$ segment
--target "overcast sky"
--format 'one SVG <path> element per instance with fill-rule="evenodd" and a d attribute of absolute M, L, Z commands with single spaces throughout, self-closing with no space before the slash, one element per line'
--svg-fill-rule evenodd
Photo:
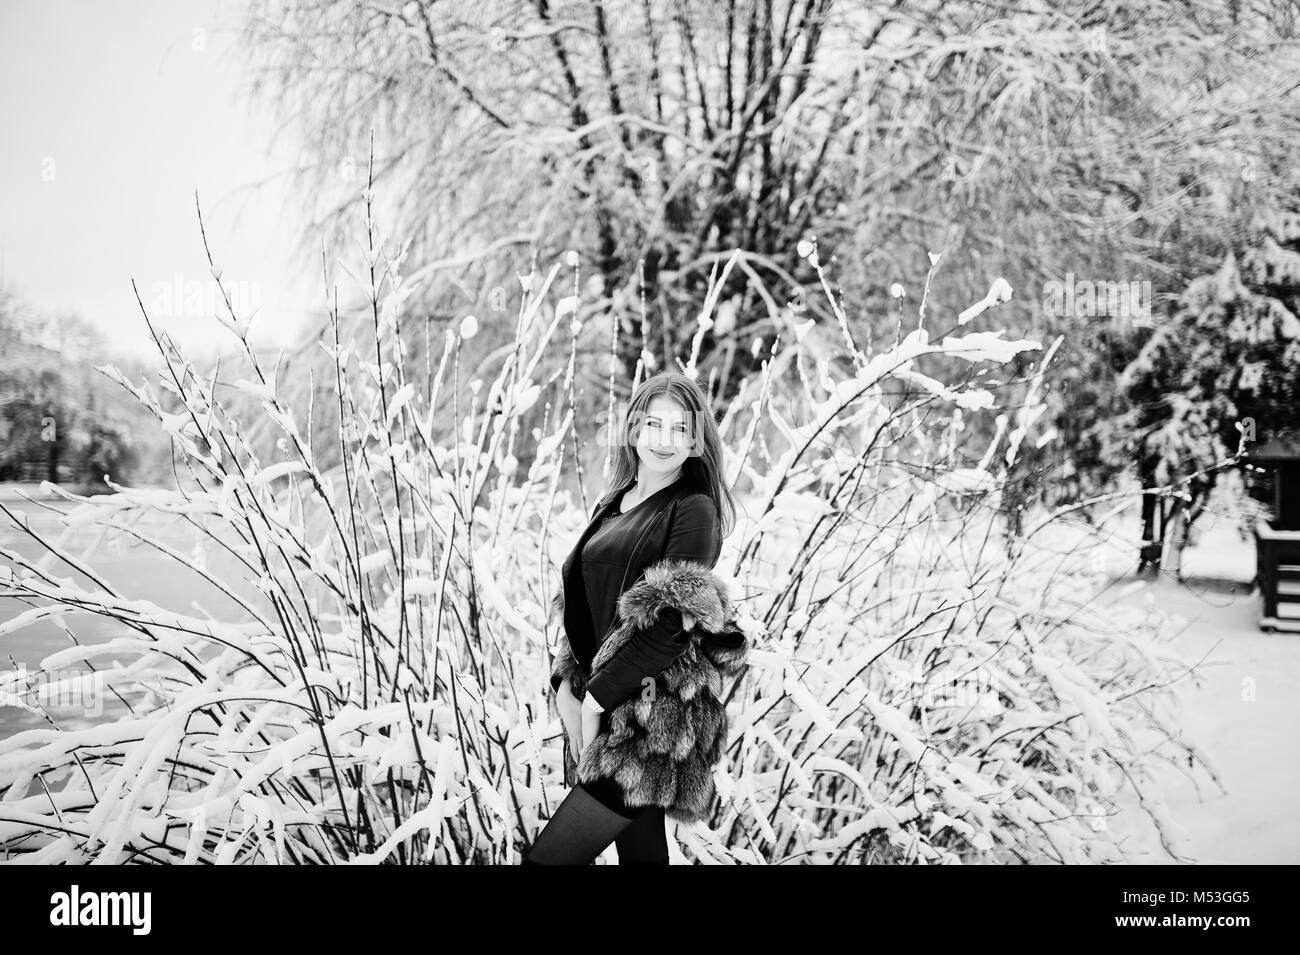
<path fill-rule="evenodd" d="M 267 343 L 292 334 L 322 298 L 318 278 L 291 272 L 291 250 L 301 223 L 289 198 L 285 173 L 293 159 L 293 148 L 282 144 L 270 153 L 271 116 L 240 98 L 243 77 L 234 34 L 242 14 L 242 0 L 6 0 L 0 4 L 0 259 L 3 282 L 40 308 L 73 310 L 105 331 L 122 347 L 147 347 L 144 323 L 130 286 L 134 276 L 144 302 L 177 339 L 195 344 L 216 343 L 228 334 L 205 312 L 216 291 L 203 252 L 193 198 L 198 190 L 212 253 L 238 301 L 262 308 L 253 325 Z"/>

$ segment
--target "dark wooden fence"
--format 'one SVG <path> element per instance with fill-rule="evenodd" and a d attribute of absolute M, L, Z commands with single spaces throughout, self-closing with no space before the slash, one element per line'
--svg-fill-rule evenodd
<path fill-rule="evenodd" d="M 1300 632 L 1300 530 L 1276 530 L 1266 522 L 1258 521 L 1254 531 L 1257 549 L 1257 578 L 1262 602 L 1260 627 L 1265 630 L 1283 630 Z M 1279 614 L 1280 608 L 1293 614 Z"/>

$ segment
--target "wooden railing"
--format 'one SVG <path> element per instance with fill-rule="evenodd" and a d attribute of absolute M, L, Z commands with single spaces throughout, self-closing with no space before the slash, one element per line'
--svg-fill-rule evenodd
<path fill-rule="evenodd" d="M 1264 521 L 1258 521 L 1254 531 L 1257 549 L 1257 582 L 1260 590 L 1262 607 L 1259 625 L 1264 630 L 1284 630 L 1300 632 L 1300 612 L 1295 616 L 1279 616 L 1279 605 L 1291 604 L 1300 606 L 1300 530 L 1290 531 L 1276 530 Z"/>

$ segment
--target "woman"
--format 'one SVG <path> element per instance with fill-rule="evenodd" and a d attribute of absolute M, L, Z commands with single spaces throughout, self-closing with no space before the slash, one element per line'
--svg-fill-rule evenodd
<path fill-rule="evenodd" d="M 669 861 L 665 816 L 688 822 L 706 817 L 716 793 L 711 772 L 726 744 L 727 718 L 721 699 L 723 680 L 741 671 L 749 645 L 734 621 L 729 590 L 712 572 L 735 517 L 734 503 L 721 473 L 721 441 L 705 396 L 694 380 L 666 371 L 646 381 L 633 393 L 614 454 L 610 487 L 563 565 L 561 585 L 552 602 L 555 620 L 564 624 L 560 647 L 552 663 L 551 682 L 565 735 L 565 777 L 571 788 L 527 853 L 522 864 L 589 864 L 613 841 L 621 865 L 666 865 Z"/>

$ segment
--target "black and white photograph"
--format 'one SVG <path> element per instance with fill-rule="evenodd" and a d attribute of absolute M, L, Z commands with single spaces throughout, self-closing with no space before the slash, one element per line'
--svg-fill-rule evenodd
<path fill-rule="evenodd" d="M 1265 0 L 0 0 L 0 869 L 57 872 L 60 890 L 22 920 L 148 934 L 148 910 L 60 867 L 375 866 L 881 866 L 1106 867 L 1124 888 L 1086 903 L 1096 923 L 1235 932 L 1250 925 L 1248 894 L 1212 868 L 1300 864 L 1300 2 Z"/>

